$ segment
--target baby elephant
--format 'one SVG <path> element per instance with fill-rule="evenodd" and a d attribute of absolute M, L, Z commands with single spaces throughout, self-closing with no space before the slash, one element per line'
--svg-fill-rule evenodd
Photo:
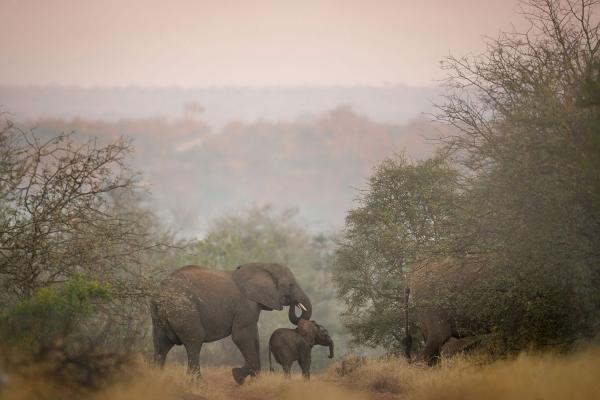
<path fill-rule="evenodd" d="M 301 318 L 296 329 L 281 328 L 274 331 L 269 340 L 269 363 L 270 371 L 273 372 L 273 368 L 271 362 L 271 353 L 273 353 L 275 359 L 283 368 L 285 376 L 289 378 L 291 367 L 294 361 L 298 361 L 303 375 L 306 379 L 310 378 L 311 353 L 312 347 L 316 344 L 329 347 L 329 358 L 333 358 L 334 354 L 334 344 L 329 334 L 325 328 L 314 321 L 309 321 Z"/>

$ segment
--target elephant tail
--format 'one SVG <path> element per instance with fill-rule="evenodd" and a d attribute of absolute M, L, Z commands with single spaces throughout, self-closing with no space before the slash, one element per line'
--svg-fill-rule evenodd
<path fill-rule="evenodd" d="M 268 351 L 269 355 L 269 368 L 270 372 L 274 372 L 274 370 L 272 366 L 271 353 L 271 341 L 269 341 L 269 347 Z"/>

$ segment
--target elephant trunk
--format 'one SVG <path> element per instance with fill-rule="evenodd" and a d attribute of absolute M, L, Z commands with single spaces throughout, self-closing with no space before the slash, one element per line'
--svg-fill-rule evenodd
<path fill-rule="evenodd" d="M 288 314 L 289 319 L 292 324 L 297 325 L 300 319 L 310 320 L 312 313 L 312 305 L 310 300 L 306 294 L 302 290 L 298 289 L 298 292 L 294 294 L 293 299 L 290 303 Z M 296 305 L 300 308 L 302 312 L 300 317 L 297 317 L 295 309 Z"/>
<path fill-rule="evenodd" d="M 297 325 L 299 321 L 300 318 L 296 316 L 295 305 L 296 304 L 290 304 L 289 306 L 288 315 L 289 319 L 292 324 Z"/>
<path fill-rule="evenodd" d="M 334 344 L 332 339 L 330 337 L 329 340 L 329 358 L 333 358 L 334 356 Z"/>

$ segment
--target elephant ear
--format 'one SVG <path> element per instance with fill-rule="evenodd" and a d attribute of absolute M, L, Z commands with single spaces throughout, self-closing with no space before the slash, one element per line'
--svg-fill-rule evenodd
<path fill-rule="evenodd" d="M 237 285 L 247 298 L 271 309 L 280 310 L 283 308 L 279 298 L 276 280 L 272 273 L 266 269 L 260 264 L 247 264 L 238 267 L 233 273 L 233 279 Z"/>

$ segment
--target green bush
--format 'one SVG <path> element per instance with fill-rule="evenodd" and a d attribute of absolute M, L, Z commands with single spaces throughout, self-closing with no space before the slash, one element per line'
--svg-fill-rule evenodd
<path fill-rule="evenodd" d="M 7 346 L 14 346 L 34 352 L 51 345 L 54 341 L 66 339 L 73 334 L 84 319 L 92 317 L 99 303 L 105 302 L 110 299 L 110 291 L 108 287 L 97 282 L 88 279 L 82 276 L 77 276 L 62 284 L 55 285 L 40 289 L 29 299 L 18 302 L 15 306 L 5 311 L 1 316 L 2 345 Z"/>
<path fill-rule="evenodd" d="M 27 300 L 22 300 L 0 314 L 0 354 L 7 369 L 19 374 L 47 375 L 54 381 L 78 390 L 86 390 L 98 388 L 130 359 L 130 346 L 112 331 L 121 329 L 105 317 L 104 307 L 110 305 L 112 298 L 110 288 L 94 280 L 78 275 L 63 283 L 39 289 Z"/>

